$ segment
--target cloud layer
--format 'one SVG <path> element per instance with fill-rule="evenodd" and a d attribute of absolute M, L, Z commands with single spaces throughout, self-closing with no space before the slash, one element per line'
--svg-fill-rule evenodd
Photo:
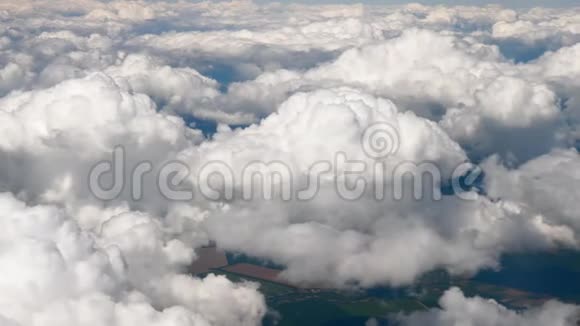
<path fill-rule="evenodd" d="M 579 248 L 578 200 L 580 124 L 580 8 L 511 10 L 496 6 L 429 6 L 413 4 L 399 6 L 260 4 L 249 1 L 39 1 L 0 4 L 0 271 L 0 323 L 10 325 L 259 325 L 268 308 L 255 283 L 233 283 L 221 276 L 191 277 L 184 270 L 196 257 L 195 250 L 214 241 L 221 248 L 268 260 L 285 267 L 282 276 L 293 283 L 341 288 L 409 285 L 423 274 L 440 268 L 462 276 L 498 266 L 500 257 L 507 253 Z M 441 298 L 441 309 L 402 318 L 405 324 L 542 325 L 546 321 L 567 326 L 577 308 L 555 302 L 520 314 L 480 298 L 467 298 L 454 288 Z M 358 173 L 367 186 L 354 201 L 337 194 L 336 180 L 353 181 L 349 167 L 336 161 L 338 153 L 355 163 L 384 164 L 392 170 L 408 163 L 410 173 L 420 174 L 428 163 L 441 176 L 424 188 L 427 196 L 394 198 L 391 190 L 379 201 L 374 190 L 381 185 L 392 190 L 400 180 L 394 174 Z M 255 181 L 243 179 L 246 166 L 261 161 L 257 172 L 269 176 L 276 168 L 268 163 L 279 162 L 287 169 L 276 186 L 305 187 L 316 163 L 329 163 L 312 199 L 239 197 Z M 142 198 L 135 198 L 133 175 L 122 175 L 123 186 L 113 200 L 104 201 L 93 195 L 88 184 L 90 172 L 99 162 L 110 162 L 117 148 L 124 149 L 126 173 L 145 161 L 153 166 L 141 181 Z M 188 172 L 180 186 L 197 190 L 204 181 L 197 178 L 213 161 L 227 167 L 234 178 L 211 184 L 218 197 L 196 195 L 189 201 L 174 201 L 161 194 L 156 177 L 167 163 L 180 161 L 178 172 Z M 388 124 L 397 135 L 396 150 L 378 158 L 370 156 L 360 142 L 368 129 L 377 124 Z M 470 175 L 454 173 L 466 163 L 472 170 L 478 164 L 483 174 L 467 188 L 449 190 L 454 182 Z M 407 191 L 414 179 L 402 178 Z M 110 174 L 102 182 L 115 184 Z"/>

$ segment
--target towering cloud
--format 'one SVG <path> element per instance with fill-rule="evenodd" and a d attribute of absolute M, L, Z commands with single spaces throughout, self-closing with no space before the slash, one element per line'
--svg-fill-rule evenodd
<path fill-rule="evenodd" d="M 381 284 L 406 285 L 425 272 L 442 266 L 453 273 L 472 273 L 483 267 L 496 266 L 499 255 L 507 251 L 547 249 L 560 245 L 575 246 L 574 231 L 561 223 L 549 224 L 529 214 L 528 209 L 517 202 L 503 201 L 496 203 L 474 193 L 471 201 L 464 201 L 451 195 L 433 200 L 432 193 L 451 181 L 454 168 L 467 160 L 464 152 L 434 123 L 409 112 L 401 112 L 390 102 L 350 89 L 341 88 L 294 95 L 262 123 L 239 131 L 224 130 L 217 133 L 212 140 L 182 154 L 181 159 L 191 162 L 193 176 L 215 173 L 224 176 L 224 165 L 231 168 L 226 175 L 226 184 L 212 185 L 222 195 L 232 192 L 234 201 L 209 216 L 206 223 L 210 236 L 227 249 L 238 250 L 272 260 L 289 268 L 283 275 L 294 282 L 314 284 L 329 283 L 335 286 L 354 284 L 369 286 Z M 360 172 L 360 178 L 368 181 L 367 186 L 354 201 L 347 200 L 336 183 L 337 178 L 348 178 L 349 169 L 337 163 L 337 153 L 343 153 L 350 161 L 365 162 L 371 167 L 377 162 L 364 153 L 361 141 L 366 129 L 380 121 L 395 127 L 400 141 L 396 151 L 382 160 L 387 172 L 377 176 L 372 168 Z M 247 169 L 255 167 L 264 176 L 281 176 L 274 198 L 282 201 L 263 201 L 262 188 L 253 187 L 254 179 L 248 178 Z M 415 185 L 402 175 L 400 171 L 412 173 L 424 182 L 424 197 L 416 198 L 410 192 L 401 198 L 396 196 L 396 185 L 403 183 L 410 190 Z M 300 200 L 300 192 L 308 183 L 308 176 L 321 178 L 314 197 Z M 325 162 L 329 164 L 326 174 L 311 176 L 311 169 Z M 422 173 L 430 171 L 434 169 L 435 191 Z M 386 198 L 376 201 L 376 186 L 385 187 Z M 284 185 L 292 186 L 292 198 L 284 198 Z M 250 202 L 241 198 L 249 191 L 253 191 Z M 258 167 L 255 162 L 264 162 Z"/>

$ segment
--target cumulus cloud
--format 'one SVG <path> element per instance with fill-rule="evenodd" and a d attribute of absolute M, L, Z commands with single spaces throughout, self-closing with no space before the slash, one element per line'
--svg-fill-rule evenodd
<path fill-rule="evenodd" d="M 100 161 L 110 159 L 112 150 L 120 145 L 125 147 L 127 159 L 133 162 L 150 161 L 159 164 L 171 158 L 171 154 L 188 147 L 202 139 L 201 132 L 186 127 L 181 118 L 157 112 L 154 102 L 144 94 L 132 94 L 118 86 L 112 78 L 102 74 L 95 74 L 82 79 L 73 79 L 44 90 L 32 91 L 5 97 L 0 100 L 0 121 L 2 133 L 0 152 L 2 159 L 2 188 L 29 200 L 70 204 L 90 198 L 87 182 L 90 169 Z"/>
<path fill-rule="evenodd" d="M 580 315 L 580 307 L 553 301 L 547 302 L 543 306 L 519 312 L 507 309 L 493 300 L 488 300 L 478 297 L 466 298 L 459 288 L 452 288 L 443 295 L 439 302 L 441 309 L 434 309 L 427 312 L 417 313 L 408 316 L 399 318 L 399 325 L 411 326 L 416 325 L 463 325 L 486 326 L 519 326 L 546 325 L 571 326 L 576 325 Z"/>
<path fill-rule="evenodd" d="M 3 294 L 0 300 L 0 316 L 10 325 L 100 325 L 104 323 L 112 325 L 126 325 L 138 323 L 145 325 L 230 325 L 234 323 L 245 325 L 258 325 L 265 311 L 264 301 L 253 284 L 234 284 L 221 277 L 211 275 L 202 280 L 178 273 L 177 269 L 170 267 L 176 256 L 184 256 L 179 252 L 192 250 L 163 240 L 160 231 L 150 216 L 120 215 L 105 223 L 100 235 L 81 230 L 76 221 L 59 208 L 50 206 L 37 206 L 29 207 L 9 194 L 0 194 L 0 222 L 3 231 L 0 235 L 0 242 L 3 248 L 0 263 L 4 276 L 0 284 Z M 139 273 L 142 277 L 134 277 L 133 273 Z M 158 255 L 168 257 L 160 260 Z M 164 271 L 154 271 L 166 267 Z"/>
<path fill-rule="evenodd" d="M 195 279 L 180 272 L 195 259 L 194 249 L 208 243 L 207 237 L 195 228 L 195 218 L 179 215 L 165 219 L 130 210 L 136 206 L 123 203 L 123 196 L 106 208 L 90 194 L 87 185 L 87 173 L 94 164 L 107 158 L 114 147 L 123 145 L 132 152 L 128 156 L 135 162 L 154 159 L 159 163 L 171 157 L 171 153 L 190 146 L 201 138 L 200 133 L 186 127 L 180 118 L 157 113 L 154 102 L 144 94 L 131 94 L 105 74 L 94 74 L 83 79 L 69 80 L 47 89 L 16 94 L 3 98 L 0 110 L 3 138 L 0 150 L 2 161 L 2 189 L 10 191 L 26 201 L 52 203 L 63 207 L 41 206 L 28 207 L 8 194 L 2 194 L 0 213 L 3 232 L 0 239 L 4 249 L 0 264 L 6 273 L 1 285 L 3 294 L 0 315 L 16 325 L 50 325 L 54 324 L 89 325 L 103 324 L 124 325 L 139 323 L 146 325 L 230 325 L 234 323 L 249 325 L 259 324 L 265 312 L 264 301 L 254 285 L 234 284 L 221 277 L 209 276 L 204 279 Z M 224 302 L 230 302 L 231 312 L 220 308 Z M 148 210 L 158 211 L 160 200 Z"/>
<path fill-rule="evenodd" d="M 496 75 L 501 64 L 493 61 L 499 56 L 496 50 L 478 44 L 473 46 L 459 39 L 423 30 L 412 30 L 401 36 L 388 41 L 348 50 L 334 61 L 303 73 L 294 73 L 283 70 L 262 75 L 254 81 L 231 85 L 230 90 L 234 96 L 238 93 L 249 94 L 255 98 L 262 99 L 249 92 L 253 88 L 267 94 L 266 89 L 271 88 L 273 100 L 283 100 L 285 95 L 302 87 L 319 87 L 326 84 L 344 84 L 367 88 L 369 92 L 376 93 L 390 98 L 399 97 L 411 99 L 415 98 L 428 109 L 437 109 L 427 106 L 432 103 L 436 105 L 446 106 L 469 101 L 469 96 L 480 83 L 477 76 Z M 422 95 L 416 94 L 418 88 L 422 91 Z M 434 115 L 431 111 L 423 115 Z"/>
<path fill-rule="evenodd" d="M 578 149 L 580 135 L 579 9 L 547 9 L 513 10 L 495 6 L 397 6 L 258 4 L 251 1 L 26 1 L 0 3 L 0 192 L 0 269 L 7 272 L 0 282 L 0 323 L 11 325 L 257 325 L 265 314 L 265 301 L 254 284 L 234 283 L 216 275 L 200 279 L 186 275 L 184 267 L 196 258 L 194 250 L 213 241 L 224 249 L 268 259 L 285 267 L 281 276 L 295 283 L 341 287 L 409 284 L 424 273 L 440 268 L 461 275 L 496 266 L 504 253 L 578 247 L 580 227 L 577 217 Z M 512 312 L 492 302 L 465 296 L 453 289 L 442 298 L 441 309 L 401 319 L 411 325 L 428 321 L 434 324 L 482 323 L 481 316 L 495 316 L 487 325 L 519 325 L 558 321 L 564 326 L 576 308 L 556 303 L 522 313 Z M 113 150 L 124 147 L 128 170 L 143 162 L 151 163 L 154 170 L 143 179 L 141 200 L 133 198 L 128 181 L 113 201 L 98 200 L 86 185 L 90 171 L 98 162 L 111 161 Z M 219 172 L 216 161 L 227 167 L 234 178 L 209 183 L 217 197 L 195 196 L 190 202 L 175 202 L 160 194 L 154 177 L 165 164 L 178 159 L 189 175 L 185 186 L 197 189 L 204 181 L 196 178 L 202 172 Z M 283 164 L 257 166 L 257 172 L 267 175 L 283 167 L 275 195 L 282 195 L 285 186 L 301 191 L 309 183 L 314 163 L 329 163 L 312 199 L 240 197 L 255 180 L 244 179 L 245 168 L 255 162 Z M 429 181 L 420 198 L 412 198 L 413 179 L 367 170 L 355 177 L 347 172 L 357 163 L 384 164 L 392 170 L 407 163 L 412 175 L 431 165 L 441 177 Z M 370 155 L 361 140 L 370 127 L 386 123 L 397 138 L 396 150 L 378 158 Z M 456 168 L 465 163 L 480 163 L 485 173 L 474 187 L 450 193 L 450 185 L 459 178 Z M 337 191 L 336 180 L 368 184 L 355 200 L 349 200 Z M 216 133 L 203 132 L 188 122 L 217 124 Z M 392 188 L 400 181 L 406 191 L 401 198 L 393 198 Z M 388 189 L 383 199 L 375 200 L 377 187 Z M 346 156 L 350 165 L 337 162 L 337 153 Z M 455 195 L 470 195 L 468 202 Z"/>
<path fill-rule="evenodd" d="M 518 162 L 524 161 L 546 152 L 566 139 L 567 128 L 564 124 L 555 90 L 503 59 L 496 48 L 473 42 L 469 39 L 455 37 L 424 30 L 411 30 L 392 40 L 346 51 L 335 61 L 302 73 L 284 70 L 263 74 L 255 80 L 231 85 L 228 94 L 232 99 L 246 101 L 253 99 L 262 110 L 273 109 L 277 103 L 296 91 L 339 84 L 362 88 L 393 100 L 404 109 L 439 122 L 449 135 L 467 149 L 473 159 L 480 159 L 494 153 L 499 153 Z M 533 142 L 527 142 L 532 137 L 537 139 Z"/>
<path fill-rule="evenodd" d="M 387 122 L 397 128 L 401 141 L 398 151 L 384 160 L 388 169 L 397 169 L 404 162 L 429 162 L 436 165 L 441 177 L 434 185 L 436 190 L 450 180 L 453 168 L 467 160 L 464 152 L 438 125 L 411 112 L 400 112 L 392 102 L 347 88 L 338 88 L 294 95 L 273 114 L 257 125 L 238 131 L 224 129 L 217 133 L 213 140 L 180 154 L 180 159 L 189 162 L 194 176 L 200 176 L 200 171 L 222 173 L 223 164 L 231 168 L 232 180 L 212 185 L 222 195 L 229 192 L 235 195 L 233 201 L 225 201 L 225 206 L 212 213 L 204 223 L 211 237 L 227 250 L 238 250 L 271 260 L 287 267 L 282 276 L 296 283 L 339 286 L 350 285 L 372 286 L 385 283 L 395 285 L 409 284 L 426 271 L 442 267 L 455 274 L 472 273 L 483 267 L 495 267 L 499 256 L 505 252 L 554 248 L 560 245 L 574 245 L 573 232 L 564 226 L 547 224 L 528 215 L 528 211 L 517 202 L 494 202 L 476 195 L 476 201 L 467 202 L 451 196 L 439 201 L 430 199 L 430 191 L 418 202 L 409 196 L 397 201 L 391 190 L 385 200 L 377 201 L 373 196 L 374 183 L 386 184 L 388 190 L 398 181 L 396 173 L 387 173 L 379 180 L 369 171 L 360 175 L 371 183 L 356 201 L 345 200 L 336 190 L 335 180 L 349 170 L 336 164 L 336 153 L 345 153 L 351 161 L 373 162 L 361 148 L 360 140 L 366 128 L 378 122 Z M 281 182 L 302 190 L 313 165 L 320 162 L 329 162 L 329 173 L 324 175 L 315 197 L 305 202 L 294 196 L 290 201 L 262 201 L 259 188 L 250 188 L 255 191 L 251 201 L 240 200 L 244 190 L 255 181 L 247 178 L 246 170 L 254 162 L 284 162 L 285 166 L 269 165 L 258 166 L 263 175 L 281 172 Z M 211 162 L 222 162 L 213 172 Z M 419 164 L 408 171 L 422 170 Z"/>
<path fill-rule="evenodd" d="M 218 111 L 214 104 L 220 94 L 218 89 L 218 84 L 215 80 L 205 77 L 195 70 L 187 68 L 175 68 L 157 63 L 153 58 L 142 55 L 129 55 L 123 59 L 119 65 L 111 66 L 105 72 L 111 76 L 126 90 L 138 93 L 147 94 L 159 105 L 159 109 L 171 113 L 185 115 L 191 115 L 201 119 L 224 121 L 234 124 L 253 120 L 253 116 L 246 116 L 242 113 L 230 115 L 226 112 Z"/>
<path fill-rule="evenodd" d="M 488 182 L 488 190 L 490 195 L 499 198 L 504 198 L 520 202 L 529 207 L 538 220 L 545 220 L 548 224 L 565 226 L 561 232 L 567 232 L 572 241 L 577 243 L 577 231 L 580 227 L 579 221 L 576 217 L 577 208 L 577 192 L 576 185 L 580 177 L 578 173 L 578 167 L 580 163 L 580 156 L 574 148 L 569 150 L 557 150 L 537 158 L 516 169 L 508 169 L 501 165 L 495 157 L 488 160 L 484 166 L 489 175 Z"/>
<path fill-rule="evenodd" d="M 396 130 L 400 143 L 390 159 L 397 161 L 406 160 L 416 162 L 429 161 L 438 162 L 441 167 L 449 176 L 451 167 L 467 159 L 461 148 L 446 135 L 438 125 L 411 112 L 400 112 L 391 101 L 373 96 L 355 89 L 346 87 L 296 94 L 281 105 L 278 111 L 257 124 L 242 130 L 225 130 L 216 134 L 213 141 L 203 143 L 192 151 L 197 165 L 202 166 L 205 161 L 218 160 L 227 164 L 237 170 L 241 170 L 245 164 L 262 158 L 265 162 L 276 160 L 288 163 L 296 173 L 306 173 L 312 164 L 319 161 L 333 161 L 336 153 L 345 152 L 351 160 L 369 160 L 369 156 L 363 150 L 361 143 L 365 130 L 375 124 L 383 122 L 392 125 Z"/>

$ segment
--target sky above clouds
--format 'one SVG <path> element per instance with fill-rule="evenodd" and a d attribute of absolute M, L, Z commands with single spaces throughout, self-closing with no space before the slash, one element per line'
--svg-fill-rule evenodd
<path fill-rule="evenodd" d="M 246 0 L 193 2 L 155 1 L 40 1 L 0 2 L 0 272 L 0 325 L 73 326 L 258 325 L 269 310 L 260 289 L 252 282 L 234 283 L 221 276 L 188 276 L 187 267 L 197 259 L 196 249 L 215 243 L 223 249 L 256 257 L 284 267 L 282 277 L 296 284 L 342 288 L 410 285 L 424 274 L 441 268 L 454 275 L 471 275 L 483 269 L 499 268 L 502 255 L 580 249 L 580 190 L 580 9 L 571 2 L 524 2 L 539 8 L 518 8 L 523 2 L 505 2 L 502 7 L 473 2 L 468 6 L 416 4 L 391 5 L 254 3 Z M 449 289 L 440 300 L 440 308 L 414 315 L 392 317 L 406 325 L 546 325 L 573 325 L 579 307 L 553 302 L 518 313 L 491 301 Z M 426 190 L 443 193 L 442 198 L 405 196 L 376 199 L 374 190 L 381 185 L 394 190 L 397 175 L 365 170 L 358 175 L 368 186 L 352 201 L 337 193 L 336 180 L 349 180 L 351 166 L 338 163 L 338 153 L 367 166 L 380 163 L 392 168 L 411 162 L 410 172 L 421 173 L 421 163 L 430 163 L 441 176 Z M 312 199 L 239 197 L 255 181 L 244 179 L 245 168 L 261 161 L 256 172 L 267 175 L 277 171 L 266 163 L 281 162 L 285 170 L 277 184 L 297 189 L 310 182 L 313 164 L 329 163 Z M 97 164 L 110 161 L 118 147 L 123 149 L 127 170 L 150 163 L 151 171 L 140 182 L 141 197 L 137 199 L 128 175 L 121 175 L 126 184 L 108 201 L 95 195 L 87 180 Z M 200 189 L 207 181 L 216 197 L 197 195 L 185 200 L 173 200 L 161 192 L 156 176 L 174 162 L 181 162 L 171 174 L 184 175 L 178 187 Z M 370 155 L 363 141 L 372 127 L 387 124 L 396 145 L 387 155 Z M 465 165 L 484 174 L 471 187 L 449 190 L 453 182 L 469 174 L 454 174 Z M 223 173 L 224 168 L 233 178 L 209 182 L 199 176 Z M 371 146 L 390 144 L 378 138 Z M 414 180 L 402 179 L 407 188 Z"/>

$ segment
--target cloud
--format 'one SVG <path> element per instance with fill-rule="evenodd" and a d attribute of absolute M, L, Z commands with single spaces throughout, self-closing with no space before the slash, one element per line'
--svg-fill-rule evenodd
<path fill-rule="evenodd" d="M 351 287 L 410 284 L 424 273 L 440 268 L 461 276 L 497 266 L 502 254 L 578 247 L 577 197 L 580 88 L 578 9 L 508 9 L 497 6 L 429 6 L 413 4 L 399 6 L 262 4 L 246 1 L 24 1 L 0 4 L 0 191 L 0 269 L 7 272 L 0 284 L 0 323 L 19 325 L 252 325 L 259 324 L 267 307 L 255 284 L 231 282 L 219 275 L 198 279 L 185 274 L 184 267 L 196 258 L 195 249 L 215 241 L 221 248 L 273 261 L 285 267 L 282 276 L 294 283 Z M 480 314 L 496 316 L 497 326 L 567 319 L 574 309 L 557 303 L 517 314 L 480 298 L 467 298 L 453 289 L 440 301 L 443 308 L 403 319 L 410 323 L 478 323 Z M 330 171 L 322 177 L 315 196 L 309 200 L 238 196 L 255 181 L 243 180 L 244 168 L 255 162 L 278 162 L 288 169 L 277 186 L 305 187 L 313 164 L 329 162 Z M 412 178 L 402 178 L 403 198 L 393 198 L 393 189 L 399 180 L 392 173 L 378 176 L 366 170 L 359 175 L 369 185 L 356 200 L 347 200 L 337 192 L 336 180 L 356 181 L 336 159 L 338 153 L 367 165 L 383 163 L 392 169 L 411 162 L 410 173 L 421 173 L 422 164 L 431 164 L 442 176 L 425 185 L 422 198 L 411 197 Z M 173 202 L 160 193 L 155 177 L 166 163 L 179 159 L 190 173 L 184 188 L 201 186 L 196 176 L 210 163 L 218 161 L 232 169 L 233 181 L 211 183 L 222 197 L 195 196 L 190 202 Z M 147 161 L 155 167 L 143 180 L 143 200 L 133 198 L 127 175 L 123 190 L 111 201 L 98 200 L 87 186 L 89 172 L 98 162 L 111 161 L 113 150 L 125 148 L 127 170 Z M 387 123 L 399 142 L 390 156 L 371 157 L 361 141 L 370 127 Z M 458 165 L 478 163 L 485 172 L 470 189 L 449 191 Z M 191 122 L 217 124 L 216 133 L 198 130 Z M 375 189 L 383 184 L 389 192 L 377 201 Z M 257 171 L 266 174 L 277 171 L 265 163 Z M 441 190 L 445 194 L 438 200 L 431 197 Z M 472 200 L 463 200 L 457 195 L 470 195 Z M 112 183 L 110 174 L 101 181 Z M 224 198 L 231 189 L 234 198 Z"/>
<path fill-rule="evenodd" d="M 119 325 L 138 323 L 146 325 L 230 325 L 234 323 L 249 325 L 259 324 L 265 312 L 264 299 L 253 284 L 234 284 L 220 276 L 210 276 L 198 280 L 180 272 L 195 259 L 194 249 L 209 242 L 203 233 L 195 231 L 195 220 L 182 215 L 166 218 L 132 210 L 129 194 L 105 205 L 91 195 L 87 186 L 87 173 L 94 164 L 109 157 L 114 147 L 124 144 L 133 162 L 151 160 L 160 163 L 171 157 L 171 153 L 190 146 L 201 139 L 200 133 L 186 127 L 180 118 L 157 112 L 154 102 L 144 94 L 134 94 L 131 89 L 125 90 L 109 76 L 97 72 L 84 78 L 64 81 L 51 88 L 10 95 L 0 101 L 0 121 L 3 141 L 0 145 L 2 187 L 31 203 L 53 203 L 59 206 L 27 206 L 9 194 L 0 195 L 0 222 L 4 231 L 0 235 L 0 242 L 4 248 L 0 263 L 6 274 L 0 286 L 5 294 L 0 300 L 0 316 L 16 325 L 39 324 L 98 325 L 104 323 Z M 158 194 L 148 212 L 164 210 Z M 229 302 L 227 310 L 220 305 Z M 203 293 L 213 293 L 209 298 Z M 153 189 L 153 182 L 146 188 Z"/>
<path fill-rule="evenodd" d="M 534 214 L 536 219 L 552 225 L 561 225 L 565 227 L 559 231 L 568 233 L 572 241 L 577 242 L 576 232 L 580 229 L 580 225 L 576 217 L 577 205 L 577 191 L 575 186 L 580 178 L 577 171 L 580 163 L 580 156 L 574 148 L 569 150 L 557 150 L 537 158 L 516 169 L 508 169 L 504 167 L 494 158 L 490 158 L 484 165 L 489 177 L 487 182 L 489 194 L 493 197 L 507 199 L 519 202 L 530 208 L 530 214 Z"/>
<path fill-rule="evenodd" d="M 178 115 L 191 115 L 200 119 L 216 120 L 232 123 L 243 123 L 253 120 L 253 116 L 246 115 L 242 112 L 230 113 L 219 111 L 215 103 L 220 94 L 217 82 L 200 74 L 195 70 L 187 68 L 174 68 L 156 63 L 154 59 L 148 56 L 132 54 L 124 58 L 121 64 L 109 67 L 105 72 L 111 76 L 126 90 L 138 93 L 146 94 L 158 104 L 160 110 Z"/>
<path fill-rule="evenodd" d="M 461 290 L 457 288 L 453 288 L 445 292 L 439 302 L 441 309 L 433 309 L 427 312 L 422 312 L 399 318 L 399 324 L 407 326 L 420 325 L 459 325 L 461 324 L 479 326 L 489 326 L 548 325 L 571 326 L 576 324 L 580 315 L 579 307 L 554 301 L 547 302 L 541 307 L 531 309 L 521 312 L 512 311 L 499 304 L 493 300 L 488 300 L 478 297 L 469 298 L 465 297 Z"/>
<path fill-rule="evenodd" d="M 554 90 L 543 82 L 529 76 L 518 67 L 504 60 L 495 48 L 465 39 L 424 30 L 410 30 L 391 40 L 346 51 L 335 61 L 302 73 L 283 70 L 263 74 L 255 80 L 231 85 L 228 94 L 232 101 L 257 101 L 256 106 L 262 110 L 272 109 L 292 93 L 300 90 L 348 84 L 391 99 L 405 110 L 409 110 L 440 123 L 450 136 L 468 150 L 471 157 L 477 160 L 494 153 L 499 153 L 519 163 L 549 151 L 552 147 L 560 145 L 566 132 Z M 528 144 L 529 137 L 536 137 L 537 141 Z"/>
<path fill-rule="evenodd" d="M 124 90 L 110 77 L 98 72 L 85 78 L 68 80 L 48 89 L 31 91 L 4 97 L 0 101 L 0 120 L 2 139 L 0 143 L 0 156 L 2 160 L 0 177 L 2 189 L 15 193 L 21 198 L 35 202 L 58 203 L 71 208 L 86 202 L 96 203 L 87 183 L 90 170 L 98 163 L 105 160 L 112 161 L 112 150 L 121 145 L 125 150 L 128 168 L 141 162 L 150 161 L 158 170 L 164 162 L 171 160 L 173 154 L 198 142 L 203 138 L 200 131 L 188 128 L 181 118 L 157 112 L 155 104 L 148 96 Z M 156 194 L 145 205 L 158 212 L 164 210 L 167 204 L 163 198 L 157 195 L 154 178 L 150 175 L 145 192 Z M 126 186 L 116 202 L 131 201 L 130 188 Z M 121 176 L 124 182 L 129 182 L 129 176 Z"/>
<path fill-rule="evenodd" d="M 416 202 L 410 195 L 397 201 L 391 190 L 385 199 L 377 201 L 370 186 L 356 201 L 347 201 L 337 193 L 334 181 L 344 173 L 341 166 L 335 164 L 335 153 L 345 153 L 350 160 L 372 162 L 361 149 L 360 140 L 365 128 L 378 122 L 387 122 L 397 128 L 401 141 L 399 150 L 384 160 L 389 169 L 397 169 L 402 162 L 431 163 L 436 165 L 443 178 L 436 183 L 436 189 L 449 179 L 453 168 L 466 160 L 464 152 L 438 125 L 411 112 L 400 112 L 392 102 L 348 88 L 337 88 L 294 95 L 273 114 L 260 123 L 243 130 L 222 130 L 215 135 L 213 140 L 179 154 L 180 159 L 190 163 L 192 177 L 212 167 L 211 162 L 218 161 L 231 168 L 232 181 L 213 185 L 222 195 L 230 191 L 238 197 L 224 202 L 221 209 L 212 210 L 204 223 L 210 237 L 227 249 L 266 258 L 287 267 L 282 276 L 295 283 L 338 286 L 359 285 L 367 287 L 381 284 L 402 285 L 412 283 L 419 275 L 436 268 L 445 268 L 455 274 L 472 273 L 483 267 L 495 267 L 499 256 L 505 252 L 554 248 L 560 245 L 575 245 L 574 232 L 561 224 L 552 225 L 533 218 L 526 209 L 517 202 L 502 201 L 495 203 L 482 196 L 477 196 L 475 201 L 467 202 L 448 195 L 440 201 L 430 199 L 431 192 Z M 320 162 L 330 162 L 330 172 L 323 176 L 316 197 L 303 202 L 294 196 L 291 200 L 264 201 L 258 188 L 248 202 L 241 199 L 242 194 L 255 180 L 244 178 L 246 169 L 253 162 L 285 162 L 281 182 L 302 190 L 311 167 Z M 390 172 L 379 180 L 390 189 L 398 179 Z M 265 165 L 261 167 L 262 176 L 281 171 L 279 167 Z M 379 181 L 368 171 L 360 176 L 373 184 Z"/>
<path fill-rule="evenodd" d="M 264 300 L 253 284 L 234 284 L 222 277 L 210 275 L 201 280 L 181 274 L 165 259 L 158 259 L 156 245 L 163 244 L 163 255 L 169 258 L 177 254 L 175 244 L 163 241 L 161 230 L 154 226 L 153 219 L 146 215 L 136 217 L 121 215 L 106 223 L 100 235 L 81 230 L 75 220 L 58 208 L 50 206 L 37 206 L 29 207 L 9 194 L 0 194 L 0 222 L 2 229 L 0 239 L 3 249 L 0 255 L 0 263 L 4 276 L 0 282 L 0 288 L 3 294 L 0 299 L 0 317 L 9 324 L 20 325 L 50 325 L 57 324 L 80 325 L 127 325 L 137 323 L 148 325 L 230 325 L 234 322 L 243 325 L 258 325 L 265 312 Z M 149 268 L 166 269 L 159 273 Z M 141 273 L 141 277 L 133 277 L 135 272 Z"/>

